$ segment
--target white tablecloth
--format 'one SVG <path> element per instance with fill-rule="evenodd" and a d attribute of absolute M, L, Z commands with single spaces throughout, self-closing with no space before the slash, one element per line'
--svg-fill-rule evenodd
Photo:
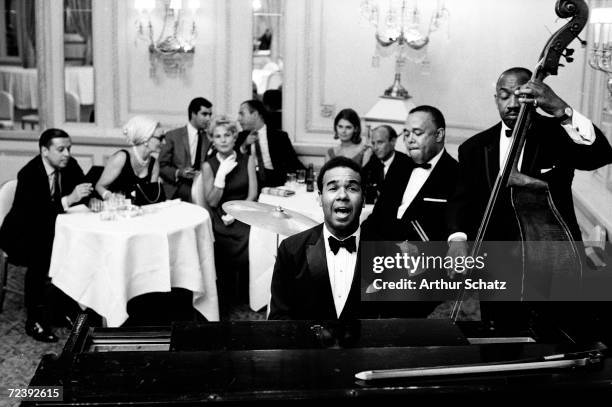
<path fill-rule="evenodd" d="M 249 243 L 249 300 L 251 309 L 257 311 L 268 304 L 270 297 L 270 287 L 276 254 L 276 234 L 261 228 L 252 226 L 250 230 Z M 318 222 L 323 223 L 323 211 L 319 204 L 317 192 L 305 192 L 305 185 L 301 184 L 298 188 L 295 195 L 288 197 L 260 194 L 259 202 L 283 207 L 309 217 Z M 372 213 L 373 205 L 366 205 L 361 214 L 361 223 Z M 287 237 L 280 235 L 279 243 Z"/>
<path fill-rule="evenodd" d="M 24 68 L 16 66 L 0 66 L 0 89 L 8 92 L 12 94 L 15 102 L 15 106 L 20 109 L 38 109 L 38 89 L 37 68 Z M 66 90 L 75 93 L 79 98 L 81 105 L 92 105 L 94 102 L 94 71 L 92 66 L 69 66 L 65 68 L 65 84 Z"/>
<path fill-rule="evenodd" d="M 199 206 L 176 201 L 145 207 L 151 212 L 138 217 L 103 222 L 98 213 L 71 213 L 58 216 L 50 270 L 51 282 L 84 307 L 89 307 L 105 318 L 108 327 L 119 327 L 128 317 L 126 307 L 128 300 L 141 294 L 152 292 L 168 292 L 173 287 L 184 288 L 193 292 L 193 307 L 209 320 L 218 321 L 219 317 L 213 244 L 214 240 L 211 221 L 208 212 Z"/>

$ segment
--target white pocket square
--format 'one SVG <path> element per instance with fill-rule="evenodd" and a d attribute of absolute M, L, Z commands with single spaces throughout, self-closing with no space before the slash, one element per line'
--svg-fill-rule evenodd
<path fill-rule="evenodd" d="M 447 202 L 447 199 L 431 198 L 423 198 L 423 201 L 436 202 L 442 203 Z"/>
<path fill-rule="evenodd" d="M 540 169 L 540 173 L 543 174 L 548 172 L 554 169 L 556 167 L 554 166 L 550 168 L 544 168 Z"/>

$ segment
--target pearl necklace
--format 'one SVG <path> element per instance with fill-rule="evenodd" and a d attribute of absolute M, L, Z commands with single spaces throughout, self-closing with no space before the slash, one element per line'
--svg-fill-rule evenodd
<path fill-rule="evenodd" d="M 137 163 L 142 167 L 147 167 L 150 159 L 150 155 L 146 160 L 141 157 L 136 148 L 136 146 L 133 146 L 134 158 L 135 156 Z"/>

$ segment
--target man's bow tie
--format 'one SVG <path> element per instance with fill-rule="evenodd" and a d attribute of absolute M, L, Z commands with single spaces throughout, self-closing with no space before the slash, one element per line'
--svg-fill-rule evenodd
<path fill-rule="evenodd" d="M 507 137 L 509 138 L 512 137 L 513 130 L 511 129 L 509 129 L 505 131 L 506 138 Z"/>
<path fill-rule="evenodd" d="M 329 246 L 335 256 L 341 247 L 343 247 L 350 253 L 356 252 L 356 237 L 352 236 L 346 239 L 341 241 L 331 236 L 328 238 Z"/>
<path fill-rule="evenodd" d="M 420 164 L 414 163 L 414 167 L 417 168 L 429 169 L 433 166 L 429 163 L 422 163 Z"/>

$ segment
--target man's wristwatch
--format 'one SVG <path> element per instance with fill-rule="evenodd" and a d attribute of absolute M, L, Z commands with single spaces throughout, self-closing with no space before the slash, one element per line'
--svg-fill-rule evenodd
<path fill-rule="evenodd" d="M 563 124 L 567 124 L 571 123 L 572 118 L 573 114 L 573 110 L 571 107 L 567 106 L 564 110 L 563 113 L 564 114 L 557 119 Z"/>

